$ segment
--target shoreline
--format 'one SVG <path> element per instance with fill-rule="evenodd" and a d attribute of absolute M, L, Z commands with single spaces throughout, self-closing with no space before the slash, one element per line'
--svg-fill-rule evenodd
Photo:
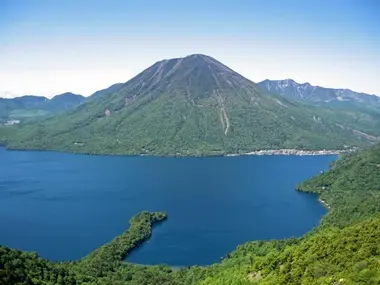
<path fill-rule="evenodd" d="M 253 155 L 293 155 L 304 156 L 331 155 L 337 155 L 354 151 L 354 149 L 344 150 L 330 150 L 326 149 L 322 150 L 309 150 L 287 149 L 279 149 L 277 150 L 262 150 L 254 151 L 246 153 L 238 154 L 227 154 L 224 156 L 232 156 Z"/>
<path fill-rule="evenodd" d="M 130 262 L 126 259 L 123 261 L 128 264 L 131 264 L 136 266 L 147 267 L 152 267 L 165 266 L 169 268 L 173 271 L 179 271 L 183 269 L 185 269 L 189 267 L 197 266 L 199 265 L 189 265 L 185 266 L 171 265 L 165 263 L 161 264 L 144 264 L 140 263 Z M 204 266 L 199 266 L 202 267 Z"/>
<path fill-rule="evenodd" d="M 209 157 L 225 157 L 246 156 L 250 156 L 255 155 L 259 156 L 268 155 L 285 155 L 308 156 L 335 155 L 353 152 L 358 148 L 346 149 L 342 150 L 336 149 L 311 150 L 293 149 L 283 149 L 261 150 L 257 150 L 249 152 L 235 153 L 219 153 L 197 154 L 183 154 L 179 153 L 175 154 L 160 154 L 138 153 L 127 153 L 123 154 L 117 153 L 96 153 L 84 152 L 72 150 L 68 150 L 40 149 L 36 149 L 10 148 L 5 144 L 0 144 L 0 147 L 4 147 L 6 151 L 23 151 L 46 152 L 52 152 L 68 154 L 88 155 L 93 156 L 93 155 L 114 156 L 137 157 L 177 157 L 181 158 L 186 157 L 202 158 Z"/>
<path fill-rule="evenodd" d="M 318 201 L 322 204 L 328 209 L 330 210 L 331 209 L 330 205 L 326 203 L 323 199 L 319 198 Z"/>

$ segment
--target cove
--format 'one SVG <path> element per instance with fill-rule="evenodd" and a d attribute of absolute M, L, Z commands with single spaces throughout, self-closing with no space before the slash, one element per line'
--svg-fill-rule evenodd
<path fill-rule="evenodd" d="M 177 158 L 151 157 L 97 156 L 35 151 L 8 151 L 0 147 L 0 244 L 28 251 L 36 251 L 43 257 L 58 261 L 79 259 L 125 230 L 131 217 L 144 210 L 167 212 L 168 219 L 154 228 L 152 237 L 128 256 L 127 261 L 143 264 L 159 264 L 164 263 L 174 266 L 205 265 L 219 261 L 221 257 L 234 250 L 236 246 L 250 240 L 273 239 L 301 236 L 319 223 L 326 210 L 317 200 L 316 196 L 295 191 L 296 184 L 326 169 L 337 156 L 247 156 L 198 158 L 188 157 Z"/>

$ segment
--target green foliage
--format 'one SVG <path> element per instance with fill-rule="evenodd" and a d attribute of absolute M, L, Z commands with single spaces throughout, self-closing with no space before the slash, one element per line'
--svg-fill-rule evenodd
<path fill-rule="evenodd" d="M 52 115 L 47 111 L 39 109 L 14 109 L 16 110 L 12 110 L 9 114 L 9 119 L 16 119 L 21 120 L 24 122 L 30 119 L 34 119 L 40 117 L 46 117 L 50 115 Z"/>
<path fill-rule="evenodd" d="M 109 272 L 113 272 L 119 267 L 120 267 L 129 252 L 138 246 L 144 241 L 150 237 L 152 232 L 152 225 L 165 219 L 166 219 L 166 214 L 162 213 L 153 213 L 143 212 L 130 219 L 130 228 L 110 242 L 100 247 L 94 251 L 88 256 L 76 263 L 76 267 L 80 271 L 87 275 L 90 275 L 96 277 L 101 277 L 106 276 Z"/>
<path fill-rule="evenodd" d="M 371 217 L 376 213 L 380 212 L 380 143 L 371 148 L 363 150 L 353 154 L 344 156 L 337 160 L 329 171 L 315 177 L 299 185 L 298 189 L 308 192 L 317 193 L 323 201 L 324 201 L 332 208 L 323 220 L 323 224 L 327 226 L 333 225 L 341 227 L 363 219 Z"/>
<path fill-rule="evenodd" d="M 0 126 L 0 145 L 6 144 L 7 138 L 11 137 L 11 136 L 15 135 L 16 129 L 14 127 L 8 126 Z"/>
<path fill-rule="evenodd" d="M 237 265 L 221 271 L 217 274 L 204 280 L 201 284 L 284 284 L 360 284 L 367 285 L 380 283 L 380 216 L 340 229 L 325 229 L 301 239 L 295 244 L 284 244 L 279 247 L 274 246 L 271 242 L 262 244 L 264 251 L 256 249 L 257 244 L 253 243 L 255 250 L 246 252 L 252 261 L 250 266 L 243 266 Z"/>
<path fill-rule="evenodd" d="M 57 264 L 54 264 L 44 259 L 39 258 L 36 253 L 31 253 L 10 249 L 6 247 L 0 246 L 0 285 L 27 285 L 31 284 L 46 285 L 51 285 L 55 284 L 64 285 L 73 285 L 77 284 L 74 274 Z"/>

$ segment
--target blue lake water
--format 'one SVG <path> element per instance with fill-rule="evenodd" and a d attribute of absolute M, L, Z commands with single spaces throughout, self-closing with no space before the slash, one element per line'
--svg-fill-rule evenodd
<path fill-rule="evenodd" d="M 240 244 L 250 240 L 275 239 L 302 235 L 318 224 L 326 210 L 317 200 L 316 196 L 295 191 L 296 184 L 328 168 L 328 164 L 334 160 L 336 156 L 256 156 L 193 158 L 98 156 L 78 155 L 52 152 L 10 151 L 0 147 L 0 244 L 29 251 L 37 251 L 41 256 L 54 260 L 71 260 L 81 258 L 99 246 L 113 238 L 128 227 L 128 220 L 134 215 L 143 210 L 168 212 L 168 220 L 155 227 L 151 239 L 129 256 L 128 261 L 145 264 L 166 263 L 175 266 L 210 264 L 217 261 Z"/>

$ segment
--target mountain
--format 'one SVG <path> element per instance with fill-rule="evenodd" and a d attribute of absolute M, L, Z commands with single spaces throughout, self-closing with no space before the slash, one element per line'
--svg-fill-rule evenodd
<path fill-rule="evenodd" d="M 84 101 L 85 97 L 81 95 L 74 94 L 70 92 L 65 93 L 61 94 L 55 96 L 51 99 L 47 101 L 46 102 L 41 108 L 52 113 L 57 113 L 72 109 L 73 109 L 78 106 Z"/>
<path fill-rule="evenodd" d="M 263 90 L 256 84 L 209 56 L 197 54 L 185 57 L 159 61 L 127 82 L 114 85 L 109 88 L 96 93 L 75 109 L 38 123 L 22 126 L 10 137 L 0 137 L 11 148 L 34 149 L 47 149 L 65 151 L 91 153 L 120 154 L 187 155 L 205 155 L 248 152 L 260 149 L 270 149 L 293 148 L 302 149 L 345 148 L 368 145 L 378 140 L 380 129 L 376 126 L 380 121 L 354 120 L 348 115 L 327 111 L 323 111 Z"/>
<path fill-rule="evenodd" d="M 29 95 L 13 98 L 0 98 L 0 122 L 17 121 L 25 121 L 44 118 L 76 107 L 84 101 L 84 96 L 74 94 L 69 92 L 54 96 L 51 100 L 41 96 Z"/>
<path fill-rule="evenodd" d="M 6 98 L 0 98 L 0 123 L 5 122 L 11 119 L 19 119 L 18 113 L 22 112 L 24 110 L 28 110 L 36 108 L 36 107 L 44 104 L 48 100 L 46 97 L 31 95 L 27 95 L 10 99 Z"/>
<path fill-rule="evenodd" d="M 308 83 L 299 84 L 291 79 L 284 80 L 265 80 L 257 84 L 266 91 L 271 93 L 275 93 L 287 98 L 306 104 L 314 108 L 316 112 L 324 116 L 328 112 L 328 117 L 344 122 L 342 126 L 349 124 L 354 124 L 358 127 L 363 129 L 367 133 L 377 134 L 380 127 L 380 97 L 363 93 L 354 92 L 348 89 L 336 89 L 313 86 Z"/>
<path fill-rule="evenodd" d="M 348 89 L 336 89 L 314 86 L 308 83 L 298 83 L 291 79 L 281 80 L 269 80 L 267 79 L 257 84 L 267 91 L 277 93 L 289 98 L 300 101 L 302 101 L 323 104 L 327 104 L 331 106 L 344 106 L 349 104 L 358 105 L 360 104 L 380 107 L 380 97 L 363 93 L 359 93 Z"/>
<path fill-rule="evenodd" d="M 8 112 L 15 109 L 26 109 L 35 107 L 44 103 L 48 100 L 46 97 L 30 95 L 26 95 L 24 96 L 18 97 L 10 99 L 6 98 L 0 98 L 0 116 L 3 116 Z"/>

